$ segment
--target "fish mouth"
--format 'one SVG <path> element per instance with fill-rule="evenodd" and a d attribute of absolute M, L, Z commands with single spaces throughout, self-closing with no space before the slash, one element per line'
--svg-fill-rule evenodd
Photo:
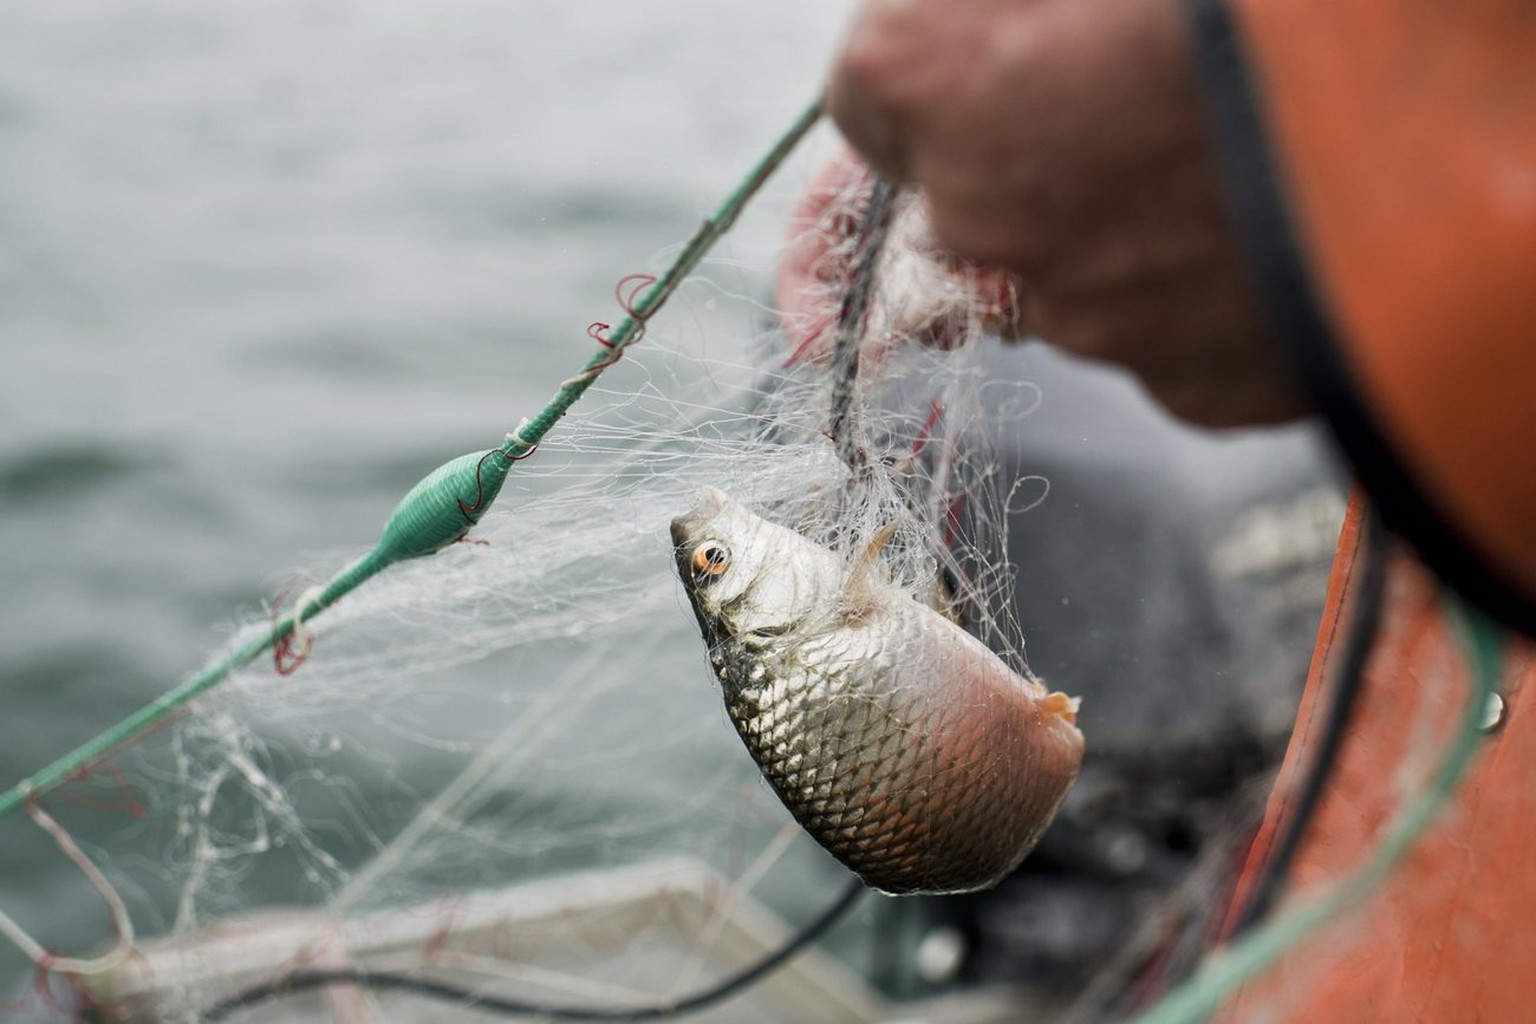
<path fill-rule="evenodd" d="M 671 520 L 670 530 L 677 573 L 706 643 L 713 647 L 729 634 L 728 627 L 707 609 L 695 577 L 691 562 L 693 549 L 710 533 L 715 520 L 734 503 L 721 491 L 712 487 L 702 487 L 697 494 L 693 507 L 687 512 Z"/>
<path fill-rule="evenodd" d="M 674 548 L 674 554 L 678 559 L 682 558 L 682 550 L 688 543 L 692 535 L 690 516 L 682 516 L 672 519 L 670 526 L 670 533 Z"/>

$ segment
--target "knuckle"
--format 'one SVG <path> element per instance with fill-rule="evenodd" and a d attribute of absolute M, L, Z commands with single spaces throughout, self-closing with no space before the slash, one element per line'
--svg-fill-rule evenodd
<path fill-rule="evenodd" d="M 911 130 L 934 100 L 925 86 L 925 75 L 914 70 L 928 67 L 924 23 L 933 16 L 923 3 L 878 1 L 865 3 L 837 54 L 825 92 L 828 113 L 847 139 L 876 170 L 895 180 L 907 179 Z"/>
<path fill-rule="evenodd" d="M 987 206 L 930 199 L 930 214 L 933 236 L 940 245 L 962 259 L 983 267 L 1002 268 L 1016 272 L 1027 279 L 1043 274 L 1054 263 L 1059 247 L 1043 232 L 1033 230 L 1018 218 L 989 215 Z"/>
<path fill-rule="evenodd" d="M 1124 348 L 1111 320 L 1080 304 L 1061 300 L 1055 296 L 1036 292 L 1030 295 L 1030 327 L 1044 340 L 1078 356 L 1103 361 L 1123 362 Z"/>
<path fill-rule="evenodd" d="M 845 39 L 835 60 L 828 89 L 829 105 L 834 116 L 868 106 L 891 107 L 898 105 L 902 98 L 903 84 L 910 81 L 911 46 L 908 41 L 909 31 L 902 23 L 901 15 L 890 12 L 888 3 L 868 6 Z"/>

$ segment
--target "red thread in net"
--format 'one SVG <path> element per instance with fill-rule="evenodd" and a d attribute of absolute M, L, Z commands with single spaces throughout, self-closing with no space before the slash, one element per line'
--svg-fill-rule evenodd
<path fill-rule="evenodd" d="M 485 501 L 482 475 L 485 462 L 494 456 L 500 456 L 511 461 L 517 461 L 530 455 L 536 449 L 536 445 L 523 455 L 515 458 L 509 456 L 499 448 L 490 450 L 476 463 L 475 479 L 477 491 L 476 498 L 472 504 L 466 505 L 460 498 L 456 502 L 461 513 L 467 522 L 472 526 L 477 522 L 477 515 L 482 509 Z"/>
<path fill-rule="evenodd" d="M 943 543 L 946 549 L 953 549 L 958 535 L 965 504 L 965 496 L 961 494 L 953 498 L 948 507 L 945 518 Z"/>
<path fill-rule="evenodd" d="M 423 964 L 430 964 L 446 951 L 453 936 L 453 927 L 462 905 L 462 897 L 456 894 L 445 899 L 439 907 L 440 922 L 422 947 L 420 959 Z"/>
<path fill-rule="evenodd" d="M 639 342 L 644 335 L 647 317 L 637 312 L 636 305 L 646 289 L 658 280 L 654 275 L 643 273 L 632 273 L 623 277 L 616 283 L 614 291 L 615 300 L 622 310 L 637 324 L 627 343 L 631 345 Z M 615 343 L 606 335 L 612 325 L 598 321 L 589 325 L 587 331 L 589 337 L 614 355 L 594 369 L 605 368 L 617 359 L 619 352 Z"/>
<path fill-rule="evenodd" d="M 918 458 L 931 439 L 932 432 L 943 414 L 943 408 L 937 399 L 929 399 L 929 413 L 920 427 L 910 452 L 909 459 L 914 460 Z"/>
<path fill-rule="evenodd" d="M 59 796 L 89 810 L 124 814 L 137 820 L 146 820 L 149 812 L 136 797 L 128 782 L 125 774 L 120 767 L 108 761 L 95 766 L 110 776 L 120 796 L 114 800 L 101 800 L 70 790 L 67 786 L 58 790 Z M 83 765 L 70 773 L 65 780 L 69 783 L 82 783 L 90 780 L 94 773 L 92 767 Z"/>
<path fill-rule="evenodd" d="M 611 329 L 611 324 L 603 322 L 594 322 L 588 326 L 587 334 L 592 340 L 610 351 L 614 350 L 614 344 L 606 337 L 606 332 Z"/>
<path fill-rule="evenodd" d="M 46 953 L 35 965 L 32 984 L 17 998 L 0 1002 L 0 1015 L 7 1019 L 36 1008 L 51 1014 L 68 1014 L 72 1022 L 81 1022 L 83 1010 L 72 1010 L 63 1006 L 50 983 L 52 967 L 57 958 L 55 954 Z"/>
<path fill-rule="evenodd" d="M 296 651 L 293 639 L 293 634 L 289 633 L 277 639 L 273 645 L 273 657 L 275 670 L 279 675 L 286 676 L 292 675 L 308 659 L 308 651 Z"/>
<path fill-rule="evenodd" d="M 615 286 L 615 298 L 626 314 L 643 324 L 646 318 L 639 313 L 635 307 L 645 290 L 657 281 L 656 276 L 645 273 L 632 273 L 620 279 Z M 626 294 L 625 288 L 627 284 L 630 288 Z"/>
<path fill-rule="evenodd" d="M 835 314 L 827 313 L 816 321 L 808 332 L 786 359 L 784 365 L 786 369 L 793 367 L 802 361 L 817 345 L 832 325 L 835 319 Z"/>
<path fill-rule="evenodd" d="M 311 645 L 300 617 L 304 608 L 295 607 L 293 628 L 287 634 L 274 638 L 272 650 L 275 671 L 282 676 L 292 675 L 308 658 Z M 271 604 L 271 622 L 275 631 L 281 618 L 281 610 L 290 592 L 303 582 L 314 583 L 313 577 L 302 577 L 289 581 L 278 593 Z"/>

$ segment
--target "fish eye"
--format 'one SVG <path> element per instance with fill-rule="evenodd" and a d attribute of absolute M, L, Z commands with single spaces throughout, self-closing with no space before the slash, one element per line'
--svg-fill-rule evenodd
<path fill-rule="evenodd" d="M 706 541 L 695 548 L 691 560 L 695 576 L 703 581 L 719 577 L 729 565 L 730 553 L 725 546 L 715 541 Z"/>

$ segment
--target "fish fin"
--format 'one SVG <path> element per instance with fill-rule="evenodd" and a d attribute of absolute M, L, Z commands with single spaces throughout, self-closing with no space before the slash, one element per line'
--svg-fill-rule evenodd
<path fill-rule="evenodd" d="M 853 560 L 844 582 L 842 595 L 845 605 L 852 610 L 854 616 L 862 615 L 870 603 L 871 592 L 880 553 L 899 529 L 899 522 L 893 521 L 878 529 Z"/>
<path fill-rule="evenodd" d="M 1062 719 L 1069 725 L 1075 725 L 1077 715 L 1080 705 L 1080 698 L 1071 697 L 1061 692 L 1050 692 L 1041 700 L 1041 708 L 1048 715 Z"/>

